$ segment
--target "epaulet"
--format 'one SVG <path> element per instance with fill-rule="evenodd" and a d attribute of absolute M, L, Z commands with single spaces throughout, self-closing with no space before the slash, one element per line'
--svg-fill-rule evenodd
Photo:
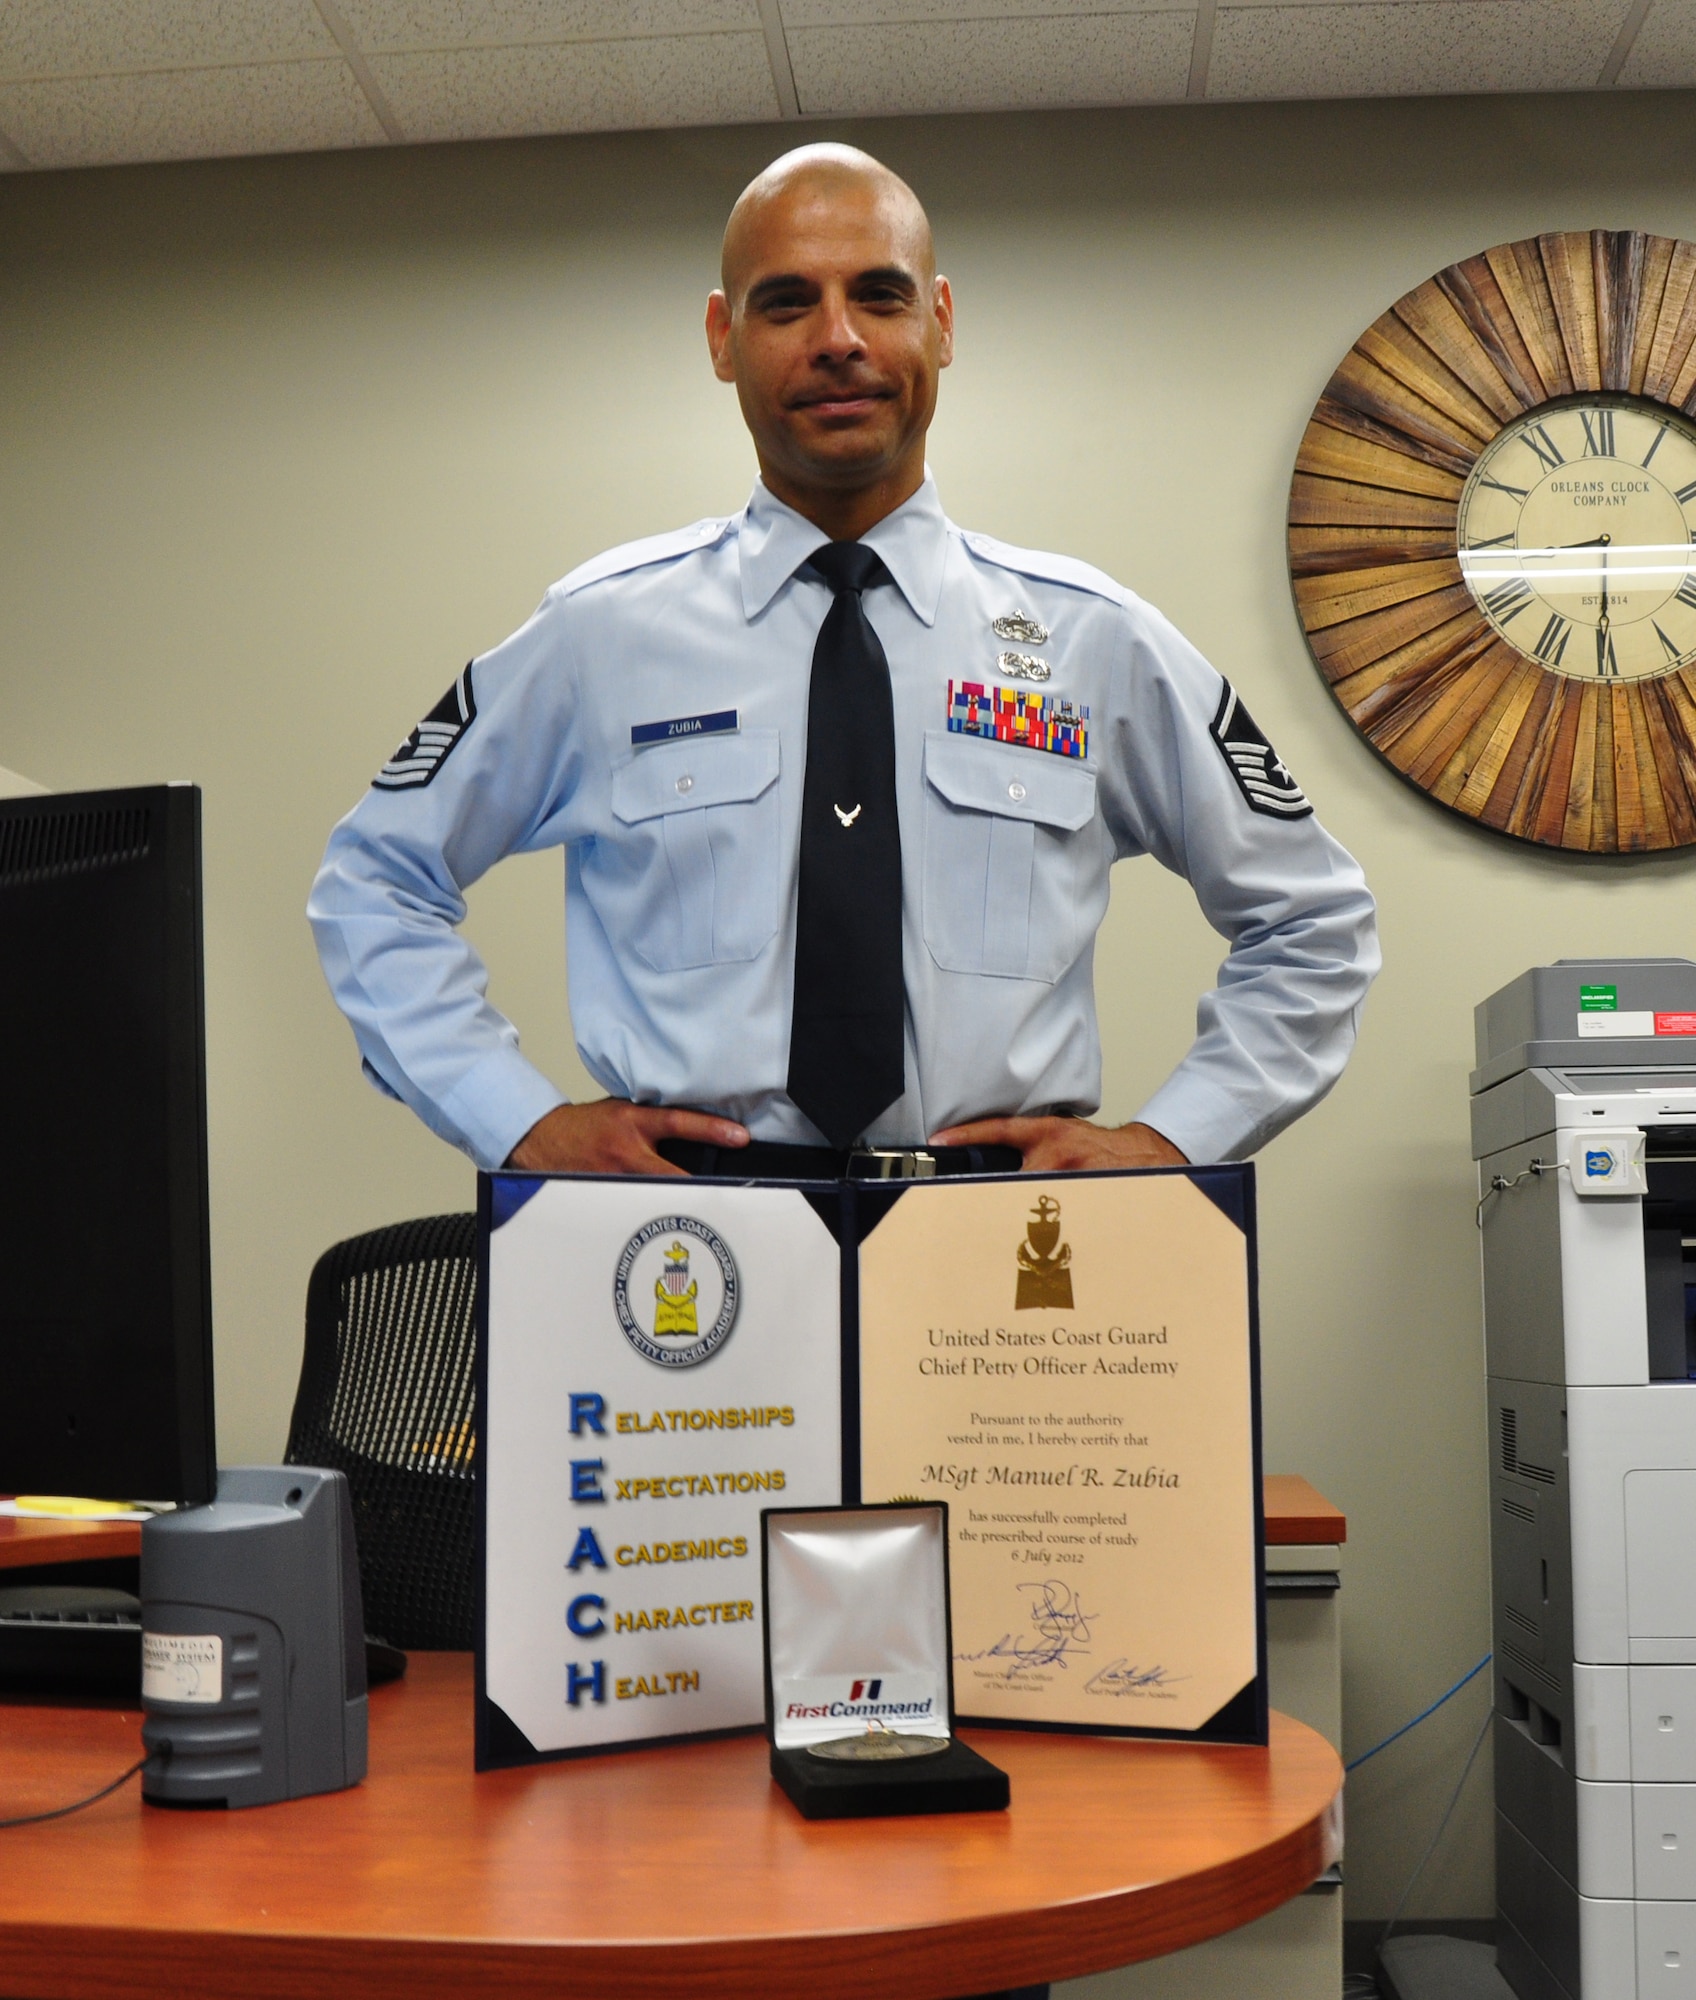
<path fill-rule="evenodd" d="M 549 595 L 570 596 L 598 581 L 677 559 L 719 541 L 733 524 L 733 517 L 703 519 L 687 527 L 634 541 L 603 552 L 582 564 L 554 584 Z"/>
<path fill-rule="evenodd" d="M 1133 602 L 1133 595 L 1113 578 L 1089 564 L 1067 556 L 1013 546 L 976 531 L 959 530 L 961 538 L 970 551 L 981 560 L 1023 576 L 1053 582 L 1088 592 L 1125 607 Z"/>

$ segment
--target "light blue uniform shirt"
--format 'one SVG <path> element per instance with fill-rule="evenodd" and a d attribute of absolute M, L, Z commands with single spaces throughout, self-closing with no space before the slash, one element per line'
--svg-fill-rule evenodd
<path fill-rule="evenodd" d="M 308 906 L 325 973 L 373 1078 L 484 1167 L 495 1167 L 563 1094 L 521 1054 L 515 1029 L 486 999 L 486 970 L 460 933 L 464 890 L 504 855 L 564 845 L 569 1006 L 583 1063 L 606 1092 L 641 1102 L 706 1109 L 741 1121 L 760 1140 L 821 1143 L 786 1093 L 799 837 L 812 651 L 831 593 L 795 571 L 827 537 L 758 484 L 745 511 L 606 553 L 555 584 L 523 629 L 472 664 L 333 833 Z M 1092 954 L 1114 860 L 1146 853 L 1185 877 L 1230 950 L 1187 1057 L 1138 1114 L 1196 1161 L 1245 1157 L 1324 1095 L 1342 1070 L 1378 959 L 1372 901 L 1357 865 L 1321 826 L 1222 678 L 1161 616 L 1105 575 L 1075 560 L 1012 548 L 949 523 L 930 482 L 865 536 L 895 579 L 863 597 L 890 664 L 902 841 L 907 1090 L 866 1136 L 876 1145 L 912 1147 L 943 1126 L 987 1115 L 1097 1109 L 1101 1084 Z M 1029 727 L 1083 755 L 994 738 L 995 692 L 1028 698 Z M 1017 612 L 1048 632 L 1046 640 L 998 638 L 993 622 Z M 1108 997 L 1134 1023 L 1134 992 Z M 1005 652 L 1040 664 L 1001 669 Z"/>

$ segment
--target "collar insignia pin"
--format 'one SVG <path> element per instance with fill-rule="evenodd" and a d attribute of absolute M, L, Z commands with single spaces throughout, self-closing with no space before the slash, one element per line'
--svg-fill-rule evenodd
<path fill-rule="evenodd" d="M 862 811 L 862 804 L 857 804 L 851 811 L 845 811 L 838 805 L 833 805 L 833 809 L 842 826 L 846 829 L 851 827 L 856 822 Z"/>
<path fill-rule="evenodd" d="M 1050 636 L 1048 628 L 1021 610 L 1014 611 L 995 618 L 992 623 L 992 631 L 997 638 L 1034 645 L 1046 644 Z"/>

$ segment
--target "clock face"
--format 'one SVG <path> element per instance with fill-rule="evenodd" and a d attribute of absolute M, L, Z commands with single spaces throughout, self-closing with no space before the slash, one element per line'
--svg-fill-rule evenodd
<path fill-rule="evenodd" d="M 1431 800 L 1507 836 L 1576 852 L 1643 852 L 1696 844 L 1696 244 L 1637 232 L 1554 233 L 1496 246 L 1448 267 L 1402 296 L 1361 335 L 1331 377 L 1306 427 L 1290 492 L 1288 546 L 1295 603 L 1310 650 L 1336 701 L 1374 751 Z"/>
<path fill-rule="evenodd" d="M 1696 424 L 1678 412 L 1630 397 L 1588 397 L 1532 412 L 1507 425 L 1480 455 L 1463 489 L 1457 514 L 1461 574 L 1488 622 L 1509 644 L 1553 671 L 1582 679 L 1641 680 L 1696 661 Z"/>

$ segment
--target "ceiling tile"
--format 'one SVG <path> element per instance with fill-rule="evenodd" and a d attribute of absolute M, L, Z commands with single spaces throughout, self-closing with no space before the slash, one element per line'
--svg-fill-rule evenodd
<path fill-rule="evenodd" d="M 0 0 L 0 78 L 76 75 L 158 66 L 245 63 L 336 54 L 335 44 L 310 0 L 137 0 Z"/>
<path fill-rule="evenodd" d="M 1107 16 L 1124 13 L 1175 11 L 1170 0 L 781 0 L 782 19 L 789 30 L 818 26 L 863 26 L 899 22 L 956 22 L 1013 17 L 1024 18 L 1076 15 Z"/>
<path fill-rule="evenodd" d="M 1594 88 L 1622 20 L 1620 0 L 1453 0 L 1375 0 L 1375 4 L 1340 4 L 1300 5 L 1257 4 L 1221 6 L 1216 21 L 1206 95 L 1213 99 L 1345 97 Z"/>
<path fill-rule="evenodd" d="M 1621 86 L 1637 88 L 1691 87 L 1696 84 L 1696 0 L 1656 0 L 1617 80 Z"/>
<path fill-rule="evenodd" d="M 346 65 L 339 59 L 0 84 L 0 126 L 34 166 L 46 168 L 338 148 L 383 142 L 384 134 Z"/>
<path fill-rule="evenodd" d="M 760 32 L 758 0 L 340 0 L 341 11 L 363 50 L 434 49 L 593 39 L 611 40 L 740 30 Z"/>
<path fill-rule="evenodd" d="M 763 37 L 758 34 L 719 34 L 682 37 L 371 56 L 369 65 L 410 142 L 773 120 L 779 112 Z"/>
<path fill-rule="evenodd" d="M 877 28 L 847 27 L 791 28 L 787 40 L 803 115 L 865 116 L 1010 107 L 1050 107 L 1167 101 L 1184 97 L 1196 18 L 1192 9 L 1181 12 L 915 23 Z"/>

